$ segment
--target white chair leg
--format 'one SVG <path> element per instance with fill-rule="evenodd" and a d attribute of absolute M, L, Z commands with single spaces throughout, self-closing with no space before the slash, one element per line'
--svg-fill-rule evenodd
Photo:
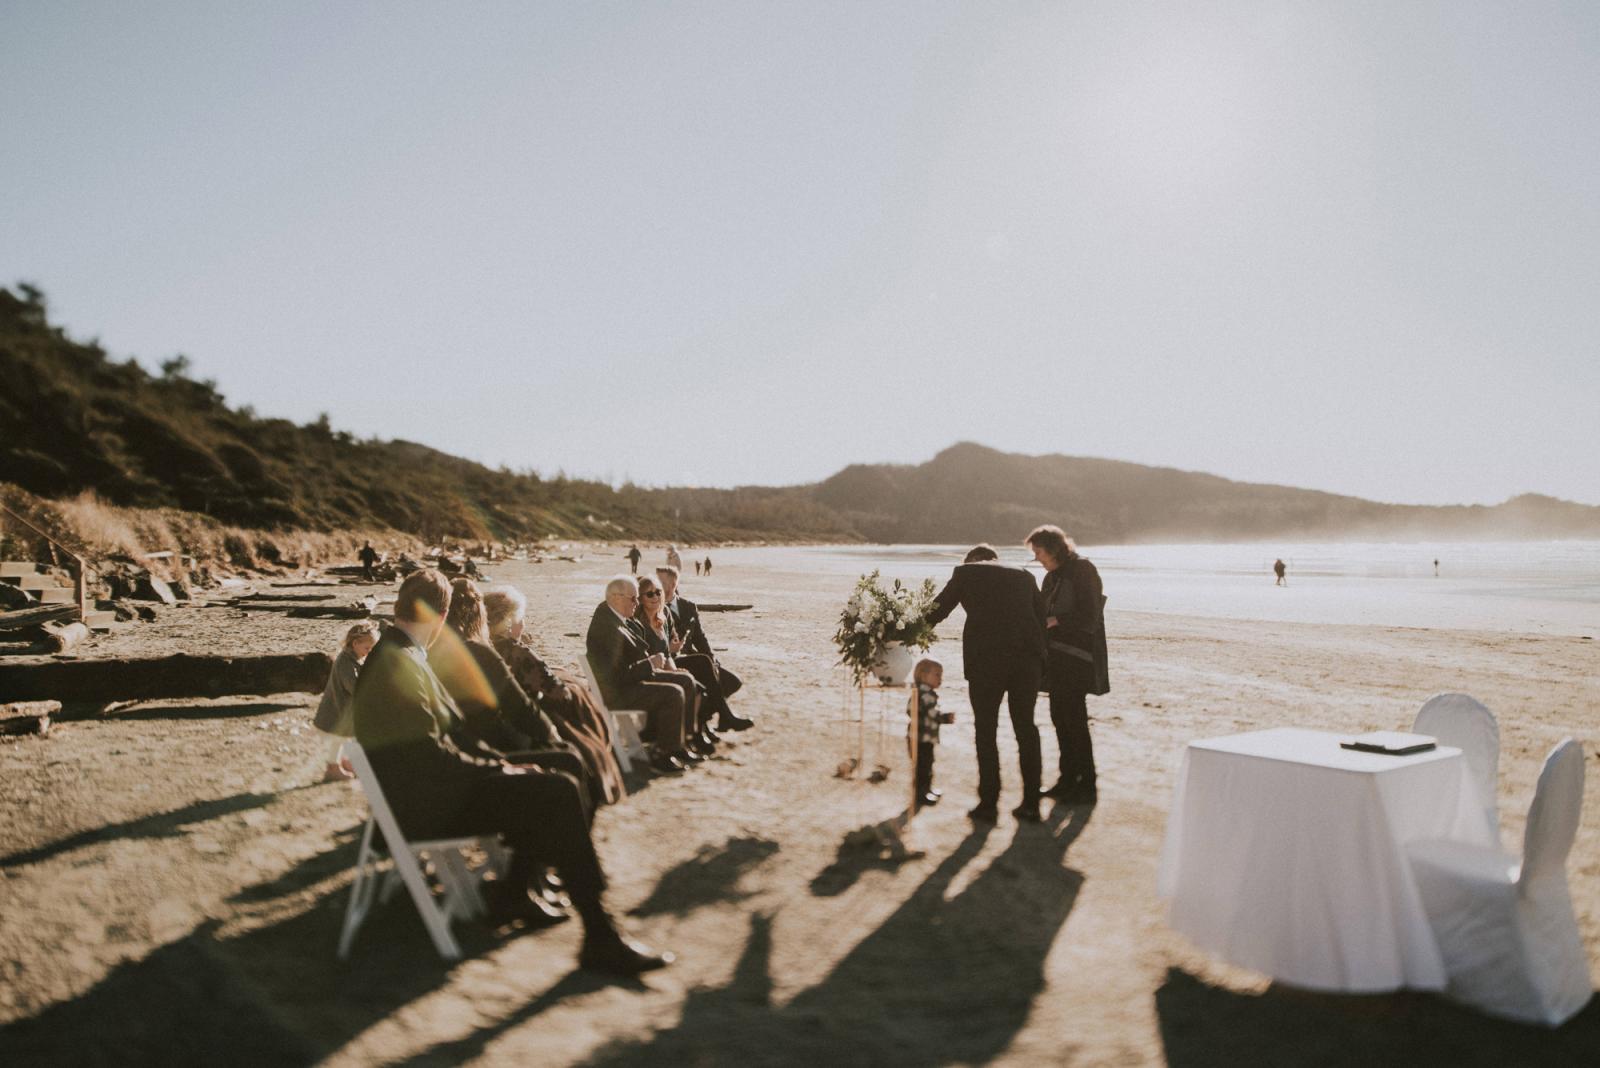
<path fill-rule="evenodd" d="M 394 857 L 395 867 L 411 896 L 439 955 L 450 962 L 461 959 L 461 951 L 450 930 L 449 918 L 434 900 L 431 890 L 417 860 L 416 853 L 410 848 L 396 851 Z"/>
<path fill-rule="evenodd" d="M 377 888 L 374 855 L 371 847 L 375 822 L 370 817 L 365 826 L 358 851 L 358 858 L 337 950 L 338 959 L 347 959 L 356 933 L 370 910 Z"/>

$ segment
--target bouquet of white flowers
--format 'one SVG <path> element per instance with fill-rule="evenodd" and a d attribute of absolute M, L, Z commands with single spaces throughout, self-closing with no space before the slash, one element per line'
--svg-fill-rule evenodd
<path fill-rule="evenodd" d="M 925 650 L 936 640 L 933 626 L 928 620 L 936 592 L 932 579 L 925 580 L 919 588 L 905 587 L 897 578 L 886 591 L 875 569 L 871 574 L 861 577 L 841 614 L 834 640 L 841 654 L 840 663 L 850 668 L 857 686 L 870 675 L 887 646 L 894 642 Z"/>

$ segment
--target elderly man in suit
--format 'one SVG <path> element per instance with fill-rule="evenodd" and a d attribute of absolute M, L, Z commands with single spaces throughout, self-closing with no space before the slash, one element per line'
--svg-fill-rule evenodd
<path fill-rule="evenodd" d="M 679 588 L 680 573 L 677 568 L 669 566 L 655 570 L 665 598 L 665 610 L 670 619 L 673 631 L 682 641 L 682 652 L 675 655 L 676 662 L 691 673 L 707 690 L 709 706 L 717 712 L 716 731 L 742 731 L 752 727 L 753 721 L 734 713 L 726 700 L 742 687 L 742 680 L 716 658 L 703 629 L 697 605 L 681 595 Z"/>
<path fill-rule="evenodd" d="M 567 774 L 464 753 L 450 739 L 462 722 L 458 708 L 428 664 L 427 649 L 441 633 L 451 597 L 450 585 L 436 569 L 424 569 L 407 576 L 396 597 L 394 626 L 387 630 L 369 655 L 358 679 L 351 703 L 356 738 L 363 747 L 400 826 L 409 839 L 433 839 L 499 832 L 513 849 L 508 873 L 491 890 L 491 909 L 498 918 L 543 919 L 528 897 L 541 862 L 555 865 L 585 928 L 579 964 L 593 970 L 628 976 L 664 966 L 673 959 L 629 940 L 620 932 L 602 902 L 605 878 L 591 838 L 581 785 Z"/>
<path fill-rule="evenodd" d="M 976 822 L 996 821 L 1000 786 L 997 734 L 1000 701 L 1005 698 L 1019 750 L 1023 791 L 1022 803 L 1012 812 L 1020 822 L 1040 821 L 1041 752 L 1039 734 L 1033 718 L 1045 659 L 1044 614 L 1038 586 L 1030 572 L 1002 564 L 992 546 L 980 545 L 969 551 L 937 598 L 930 619 L 937 625 L 959 605 L 967 611 L 963 634 L 963 660 L 973 714 L 979 770 L 979 800 L 968 815 Z"/>
<path fill-rule="evenodd" d="M 586 638 L 587 656 L 603 698 L 609 707 L 641 709 L 646 713 L 651 740 L 650 767 L 663 774 L 674 774 L 700 762 L 702 758 L 687 748 L 688 714 L 693 705 L 695 682 L 688 673 L 668 669 L 663 655 L 651 652 L 640 624 L 633 618 L 639 602 L 638 583 L 632 576 L 618 575 L 607 583 L 604 599 L 593 612 Z"/>

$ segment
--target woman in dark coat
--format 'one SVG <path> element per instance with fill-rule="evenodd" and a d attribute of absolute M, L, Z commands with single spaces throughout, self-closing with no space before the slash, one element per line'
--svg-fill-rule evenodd
<path fill-rule="evenodd" d="M 491 590 L 484 598 L 489 634 L 495 650 L 510 669 L 511 675 L 526 692 L 532 695 L 554 724 L 562 739 L 575 748 L 589 773 L 589 781 L 597 803 L 615 803 L 627 794 L 613 747 L 613 732 L 610 720 L 594 702 L 585 684 L 571 672 L 550 668 L 534 651 L 524 631 L 525 597 L 512 587 Z"/>
<path fill-rule="evenodd" d="M 452 584 L 452 596 L 446 619 L 447 629 L 429 650 L 429 664 L 456 704 L 465 724 L 451 736 L 461 749 L 491 757 L 505 757 L 515 763 L 535 764 L 570 774 L 584 786 L 590 820 L 598 805 L 597 792 L 581 753 L 565 742 L 555 724 L 546 716 L 513 675 L 505 661 L 489 643 L 483 598 L 472 580 L 458 577 Z"/>
<path fill-rule="evenodd" d="M 1049 524 L 1031 531 L 1025 542 L 1047 571 L 1041 590 L 1046 620 L 1047 656 L 1046 680 L 1049 691 L 1049 707 L 1059 746 L 1059 781 L 1042 795 L 1070 803 L 1094 803 L 1097 798 L 1096 775 L 1085 695 L 1109 693 L 1108 666 L 1103 610 L 1105 601 L 1101 580 L 1093 564 L 1079 555 L 1061 528 Z"/>

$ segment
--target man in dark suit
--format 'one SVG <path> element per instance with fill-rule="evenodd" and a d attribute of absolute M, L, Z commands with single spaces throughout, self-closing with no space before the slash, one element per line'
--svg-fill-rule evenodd
<path fill-rule="evenodd" d="M 663 655 L 651 653 L 644 635 L 632 617 L 639 603 L 637 582 L 630 576 L 617 576 L 607 584 L 604 600 L 595 608 L 586 637 L 586 651 L 595 680 L 608 707 L 644 710 L 651 736 L 650 767 L 664 774 L 680 772 L 700 759 L 687 750 L 687 720 L 695 684 L 687 673 L 667 671 Z"/>
<path fill-rule="evenodd" d="M 579 960 L 583 967 L 619 975 L 634 975 L 671 963 L 671 954 L 658 954 L 624 937 L 603 905 L 605 878 L 590 835 L 581 785 L 568 774 L 466 754 L 449 739 L 462 721 L 457 707 L 427 662 L 427 650 L 442 630 L 451 595 L 450 586 L 436 569 L 424 569 L 406 577 L 397 596 L 394 622 L 370 653 L 357 680 L 351 703 L 356 739 L 363 747 L 396 818 L 407 837 L 420 840 L 499 833 L 513 850 L 509 869 L 490 902 L 496 915 L 537 919 L 528 896 L 541 862 L 555 866 L 586 929 Z"/>
<path fill-rule="evenodd" d="M 977 822 L 993 822 L 997 817 L 1000 780 L 997 741 L 999 705 L 1004 696 L 1018 744 L 1023 790 L 1023 801 L 1012 813 L 1021 821 L 1038 822 L 1041 763 L 1039 735 L 1033 719 L 1045 656 L 1044 615 L 1037 584 L 1029 572 L 1001 564 L 994 549 L 984 544 L 971 549 L 937 597 L 930 619 L 937 625 L 959 605 L 967 611 L 963 634 L 963 658 L 974 722 L 979 771 L 979 802 L 968 814 Z"/>
<path fill-rule="evenodd" d="M 753 725 L 751 720 L 734 714 L 726 699 L 742 688 L 742 680 L 718 660 L 703 629 L 697 605 L 680 594 L 678 587 L 680 574 L 677 568 L 669 566 L 655 570 L 666 600 L 665 609 L 671 621 L 673 631 L 683 642 L 683 652 L 675 656 L 676 662 L 695 677 L 707 690 L 709 700 L 717 713 L 716 731 L 744 731 Z"/>

